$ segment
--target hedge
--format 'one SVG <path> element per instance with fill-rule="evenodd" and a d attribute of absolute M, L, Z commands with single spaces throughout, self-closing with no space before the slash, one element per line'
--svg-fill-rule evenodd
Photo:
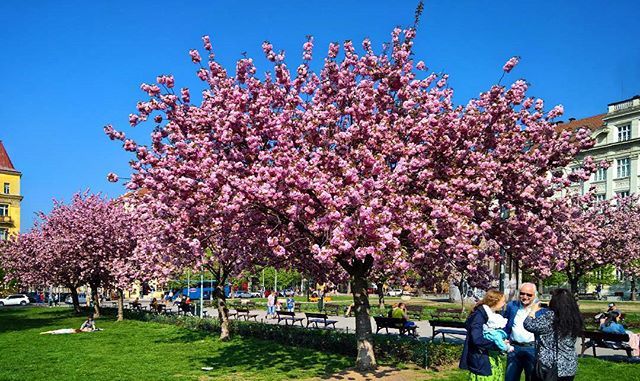
<path fill-rule="evenodd" d="M 340 330 L 322 329 L 312 329 L 293 326 L 286 326 L 255 322 L 230 320 L 230 332 L 234 335 L 271 341 L 286 345 L 309 348 L 325 352 L 352 356 L 356 351 L 356 339 L 354 333 L 348 333 Z M 413 363 L 425 368 L 437 369 L 457 364 L 462 352 L 462 345 L 442 343 L 416 339 L 408 336 L 396 335 L 373 334 L 374 351 L 377 359 L 390 363 Z M 220 323 L 218 319 L 209 318 L 201 319 L 197 317 L 171 316 L 154 314 L 146 311 L 137 311 L 125 310 L 124 314 L 127 319 L 176 325 L 185 329 L 215 333 L 220 333 Z M 118 313 L 114 308 L 103 308 L 104 312 Z"/>

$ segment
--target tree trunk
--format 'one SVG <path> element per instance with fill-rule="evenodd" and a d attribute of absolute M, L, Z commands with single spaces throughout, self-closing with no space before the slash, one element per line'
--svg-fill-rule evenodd
<path fill-rule="evenodd" d="M 98 289 L 98 285 L 94 283 L 95 284 L 90 284 L 91 290 L 91 299 L 93 300 L 94 312 L 93 314 L 94 318 L 98 318 L 100 315 L 99 300 Z"/>
<path fill-rule="evenodd" d="M 77 315 L 81 313 L 80 307 L 78 294 L 77 290 L 75 286 L 68 286 L 68 287 L 71 291 L 72 300 L 73 304 L 74 311 Z"/>
<path fill-rule="evenodd" d="M 578 291 L 579 277 L 577 276 L 569 276 L 568 278 L 570 286 L 570 290 L 571 292 L 574 296 L 577 301 L 579 299 L 578 295 Z"/>
<path fill-rule="evenodd" d="M 364 271 L 359 271 L 352 274 L 352 290 L 354 301 L 354 307 L 356 323 L 357 354 L 356 361 L 356 368 L 360 370 L 370 370 L 375 369 L 377 365 L 375 360 L 374 349 L 372 339 L 372 328 L 370 318 L 370 310 L 368 294 L 367 290 L 368 286 L 368 281 Z"/>
<path fill-rule="evenodd" d="M 384 309 L 385 308 L 384 291 L 383 286 L 384 288 L 384 284 L 383 282 L 379 282 L 375 285 L 377 285 L 378 301 L 379 307 L 380 309 Z"/>
<path fill-rule="evenodd" d="M 228 313 L 228 309 L 226 305 L 226 300 L 223 287 L 220 282 L 216 287 L 214 291 L 217 305 L 218 315 L 220 322 L 221 327 L 220 340 L 223 341 L 227 341 L 231 339 L 230 332 Z"/>
<path fill-rule="evenodd" d="M 117 292 L 117 321 L 123 321 L 124 319 L 123 309 L 124 299 L 124 294 L 122 290 L 123 289 L 118 289 Z"/>
<path fill-rule="evenodd" d="M 631 301 L 636 301 L 637 299 L 636 279 L 635 275 L 633 275 L 631 280 L 631 284 L 630 297 Z"/>
<path fill-rule="evenodd" d="M 464 295 L 464 285 L 462 281 L 459 284 L 458 289 L 459 287 L 461 306 L 461 313 L 464 313 L 465 311 L 464 300 L 466 295 Z"/>

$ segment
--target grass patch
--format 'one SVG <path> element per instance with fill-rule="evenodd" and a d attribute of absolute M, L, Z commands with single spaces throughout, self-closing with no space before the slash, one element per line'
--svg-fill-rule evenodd
<path fill-rule="evenodd" d="M 623 380 L 628 381 L 640 381 L 640 366 L 637 364 L 621 362 L 616 362 L 588 357 L 579 359 L 578 371 L 576 376 L 575 381 L 619 381 Z M 451 369 L 442 373 L 440 377 L 431 378 L 434 380 L 449 381 L 464 381 L 468 380 L 468 372 L 457 369 Z M 525 379 L 524 374 L 520 380 Z"/>
<path fill-rule="evenodd" d="M 320 377 L 340 371 L 352 365 L 353 361 L 350 357 L 299 348 L 289 347 L 255 339 L 238 338 L 226 343 L 219 342 L 215 335 L 162 324 L 135 321 L 115 322 L 110 318 L 98 319 L 97 325 L 105 330 L 101 332 L 66 335 L 39 335 L 39 332 L 61 328 L 78 328 L 84 319 L 74 316 L 69 309 L 17 308 L 0 310 L 0 347 L 2 351 L 0 358 L 0 380 L 129 380 L 152 379 L 185 380 L 284 380 Z M 202 371 L 201 367 L 212 367 L 212 371 Z"/>

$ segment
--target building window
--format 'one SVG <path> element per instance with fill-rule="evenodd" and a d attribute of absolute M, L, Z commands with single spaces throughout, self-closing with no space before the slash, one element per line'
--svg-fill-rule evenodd
<path fill-rule="evenodd" d="M 601 201 L 605 201 L 606 199 L 606 194 L 596 194 L 595 197 L 596 201 L 600 202 Z"/>
<path fill-rule="evenodd" d="M 620 198 L 624 198 L 629 197 L 630 193 L 629 191 L 619 191 L 621 192 L 616 192 L 616 195 Z"/>
<path fill-rule="evenodd" d="M 9 205 L 7 204 L 0 204 L 0 216 L 8 216 L 9 214 Z"/>
<path fill-rule="evenodd" d="M 631 125 L 629 124 L 625 124 L 627 125 L 618 126 L 618 141 L 623 141 L 630 140 L 631 138 Z"/>
<path fill-rule="evenodd" d="M 595 174 L 595 181 L 606 181 L 607 168 L 599 168 Z"/>
<path fill-rule="evenodd" d="M 10 184 L 8 183 L 4 183 L 4 194 L 10 194 Z"/>
<path fill-rule="evenodd" d="M 3 241 L 7 240 L 8 236 L 8 229 L 2 228 L 0 228 L 0 240 Z"/>
<path fill-rule="evenodd" d="M 620 178 L 629 177 L 630 175 L 630 160 L 629 158 L 625 158 L 623 159 L 618 159 L 617 162 L 617 177 Z"/>

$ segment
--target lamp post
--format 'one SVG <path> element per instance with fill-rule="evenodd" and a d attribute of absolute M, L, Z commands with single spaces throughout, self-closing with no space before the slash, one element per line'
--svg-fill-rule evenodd
<path fill-rule="evenodd" d="M 499 286 L 499 290 L 504 293 L 505 289 L 506 268 L 505 259 L 506 253 L 502 245 L 500 245 L 500 265 Z M 510 212 L 508 208 L 501 206 L 501 218 L 504 222 L 509 216 Z"/>
<path fill-rule="evenodd" d="M 203 316 L 203 300 L 204 278 L 203 268 L 201 264 L 200 281 L 200 311 L 199 315 L 201 319 Z"/>

